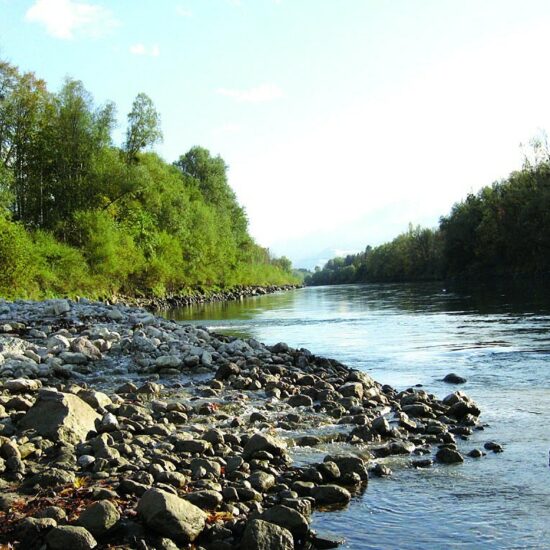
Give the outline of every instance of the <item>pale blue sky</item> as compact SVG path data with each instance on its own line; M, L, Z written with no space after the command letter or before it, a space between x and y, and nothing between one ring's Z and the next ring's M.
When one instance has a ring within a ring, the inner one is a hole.
M505 175L521 164L520 142L526 142L541 128L550 128L548 59L550 52L550 2L543 0L169 0L150 1L0 0L0 57L45 78L51 89L58 89L65 75L81 79L99 103L111 98L118 106L121 134L133 97L142 90L151 96L161 114L165 142L156 149L170 162L197 143L222 156L230 167L229 180L249 214L252 233L260 243L297 260L311 256L327 247L350 251L390 239L412 222L435 226L439 216L448 212L453 202Z

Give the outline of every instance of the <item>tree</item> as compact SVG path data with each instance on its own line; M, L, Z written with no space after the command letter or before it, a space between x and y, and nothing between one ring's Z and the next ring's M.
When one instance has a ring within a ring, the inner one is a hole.
M132 109L128 115L128 125L126 135L126 140L124 148L126 152L128 163L137 161L137 154L147 148L162 140L162 133L160 127L160 115L156 110L152 101L145 93L139 93L136 97L132 105Z

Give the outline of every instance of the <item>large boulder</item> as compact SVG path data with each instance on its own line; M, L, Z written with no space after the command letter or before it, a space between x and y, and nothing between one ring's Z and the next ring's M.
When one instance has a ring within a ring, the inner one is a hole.
M174 495L155 488L146 491L139 501L137 509L139 515L147 526L161 535L172 539L179 544L187 544L195 540L205 527L207 516L200 508Z
M95 430L95 422L101 418L96 411L76 395L53 391L42 391L35 403L20 421L19 427L23 429L34 429L42 436L54 441L59 441L74 444L84 441L90 431Z
M241 550L269 550L273 549L286 550L293 550L294 546L293 538L291 532L287 529L266 521L254 519L247 523L241 543Z

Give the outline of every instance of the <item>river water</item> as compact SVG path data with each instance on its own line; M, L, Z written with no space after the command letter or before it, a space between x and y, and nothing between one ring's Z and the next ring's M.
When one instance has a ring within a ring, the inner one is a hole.
M477 401L482 410L481 419L489 426L459 445L463 452L492 440L502 443L506 451L497 455L490 453L482 459L466 459L465 464L449 466L436 465L428 470L411 470L404 459L394 459L392 478L372 479L365 493L356 497L345 511L314 514L314 526L319 532L345 536L344 548L360 549L469 548L550 548L550 293L544 285L515 288L444 289L440 284L349 285L309 288L235 302L190 307L170 312L170 317L207 326L217 331L244 337L253 337L270 345L282 341L294 347L306 347L316 354L335 358L350 366L365 370L381 383L387 383L400 390L418 384L441 398L456 388L440 381L446 373L454 372L468 379L460 388Z

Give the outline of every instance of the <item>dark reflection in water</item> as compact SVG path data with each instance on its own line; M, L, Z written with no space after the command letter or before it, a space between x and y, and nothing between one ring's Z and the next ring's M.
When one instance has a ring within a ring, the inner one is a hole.
M465 452L492 438L504 444L506 452L452 467L437 466L429 471L411 471L403 460L391 465L395 473L391 479L372 480L365 494L345 511L315 515L314 524L320 531L345 532L348 548L550 548L550 469L547 464L550 445L550 294L547 284L518 286L448 287L433 283L412 285L358 285L312 288L224 304L213 304L167 312L173 318L205 325L218 331L271 343L284 341L295 347L305 347L317 354L337 358L348 365L366 370L382 383L389 383L400 389L419 383L441 397L454 389L440 381L447 372L455 372L469 379L461 388L480 403L488 429L459 444Z

